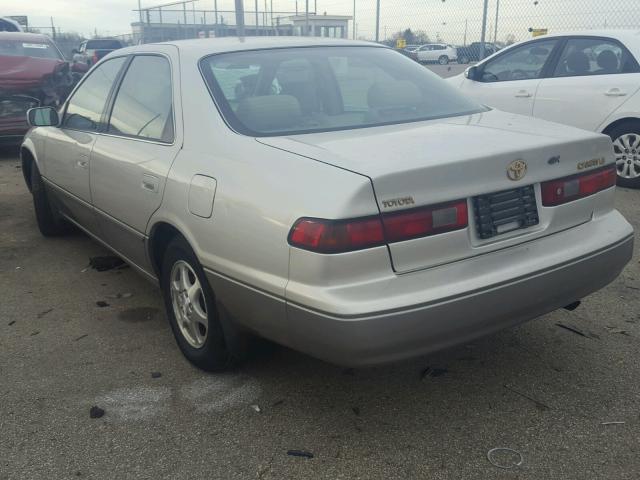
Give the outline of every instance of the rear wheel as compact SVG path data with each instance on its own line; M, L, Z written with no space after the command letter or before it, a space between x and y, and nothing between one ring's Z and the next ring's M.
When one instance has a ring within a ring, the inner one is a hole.
M167 315L173 332L179 347L187 359L196 366L207 371L221 371L231 368L241 360L243 351L237 335L227 325L227 333L223 328L213 292L209 284L203 269L189 245L181 238L176 238L168 246L164 257L161 275L161 284Z
M31 166L31 188L37 224L42 235L46 237L58 236L68 232L69 226L65 222L49 200L46 189L38 168L34 161Z
M445 55L443 55L439 57L438 62L441 65L447 65L449 62L449 57Z
M458 63L464 64L468 64L469 62L470 61L468 56L464 55L463 55L458 58Z
M617 170L617 184L624 187L635 188L640 188L640 121L629 121L620 124L608 131L608 135L612 138Z

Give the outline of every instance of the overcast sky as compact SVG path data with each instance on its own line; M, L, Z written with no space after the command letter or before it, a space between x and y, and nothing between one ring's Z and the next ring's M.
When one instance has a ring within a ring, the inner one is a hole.
M499 0L501 4L498 37L501 41L511 32L519 39L527 36L527 27L547 27L553 30L562 30L584 28L621 27L640 29L640 0ZM89 36L95 31L104 36L130 33L130 23L137 18L137 0L2 0L0 4L0 15L28 15L30 24L37 27L49 27L52 17L57 28L63 31L75 31ZM469 38L477 36L481 25L482 0L381 0L382 8L380 34L382 38L402 28L423 29L434 39L437 33L446 41L458 43L462 41L466 21ZM356 0L356 19L358 36L373 38L375 31L375 0ZM318 13L353 15L353 0L317 0ZM296 2L300 12L304 11L305 0L273 0L274 11L295 11ZM489 15L488 24L489 38L493 40L496 5L497 0L489 0ZM195 9L213 10L215 0L198 0ZM219 10L232 10L234 0L217 0ZM143 7L166 3L170 0L140 0ZM244 0L246 9L255 9L255 0ZM259 0L259 9L264 10L266 0ZM225 19L232 21L231 14L225 14ZM309 0L312 10L316 0ZM266 4L269 9L273 1L267 0ZM253 17L246 22L254 22Z

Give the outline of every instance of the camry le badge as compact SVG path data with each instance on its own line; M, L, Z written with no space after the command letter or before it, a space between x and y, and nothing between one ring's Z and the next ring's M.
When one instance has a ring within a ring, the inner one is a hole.
M519 159L510 163L507 167L507 176L510 180L515 181L522 179L525 175L527 171L527 164L523 160Z

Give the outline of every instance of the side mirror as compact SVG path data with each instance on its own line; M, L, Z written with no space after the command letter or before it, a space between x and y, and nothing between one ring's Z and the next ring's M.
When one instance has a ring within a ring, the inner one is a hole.
M57 126L59 123L59 117L58 113L54 108L50 107L39 107L37 108L32 108L27 111L27 120L29 125L33 127L44 126Z
M478 79L479 74L479 70L477 66L472 66L468 68L467 68L464 73L465 77L470 80L475 81Z

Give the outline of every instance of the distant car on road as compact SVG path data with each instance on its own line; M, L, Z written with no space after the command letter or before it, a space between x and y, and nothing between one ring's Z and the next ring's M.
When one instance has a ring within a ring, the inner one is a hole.
M458 63L465 64L472 62L476 62L480 60L481 48L482 42L474 42L467 46L461 46L457 47L458 59ZM485 49L483 59L493 54L499 50L497 46L489 42L485 42Z
M452 61L456 61L458 57L457 48L451 45L439 43L434 43L423 45L414 50L417 55L418 61L422 63L431 63L436 62L442 65L446 65Z
M92 39L83 41L78 48L73 50L73 66L74 71L80 71L85 65L87 69L96 63L102 58L113 51L124 47L122 42L116 39L106 39Z
M612 138L617 164L619 185L640 189L640 33L633 31L589 31L570 34L554 34L515 44L501 51L460 75L448 79L466 94L486 104L506 111L528 115L606 134Z
M0 17L0 32L23 32L23 29L21 25L13 19L4 17Z
M209 371L229 368L241 358L250 332L329 361L354 366L391 362L459 344L569 305L610 283L632 257L633 228L615 208L615 169L609 139L590 132L490 109L465 96L429 70L382 46L364 42L302 37L229 37L140 45L111 53L88 73L61 109L41 108L29 110L30 130L21 148L22 170L32 195L38 227L45 236L61 235L70 222L101 241L162 289L168 320L181 350L192 363Z

